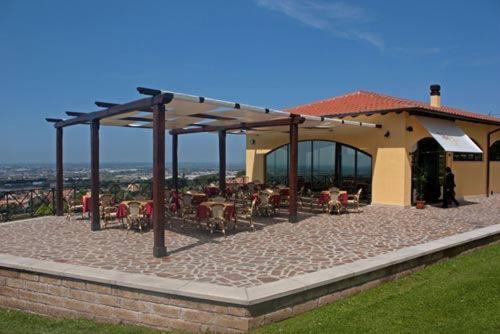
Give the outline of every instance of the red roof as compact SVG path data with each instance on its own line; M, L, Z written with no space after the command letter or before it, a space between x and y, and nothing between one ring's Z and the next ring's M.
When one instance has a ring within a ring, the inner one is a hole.
M334 97L303 105L287 109L288 112L298 114L320 116L342 116L365 113L418 108L450 115L456 117L496 123L500 123L500 118L472 112L446 106L436 107L424 102L394 97L376 93L364 91L358 91L344 95Z

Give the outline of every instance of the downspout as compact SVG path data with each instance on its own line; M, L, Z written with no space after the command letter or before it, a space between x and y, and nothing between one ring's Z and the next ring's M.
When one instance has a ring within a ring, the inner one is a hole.
M487 149L486 153L487 157L486 176L486 196L489 197L490 195L490 161L491 163L490 157L490 153L489 155L490 149L491 135L496 132L500 131L500 128L498 128L494 130L489 132L487 135Z

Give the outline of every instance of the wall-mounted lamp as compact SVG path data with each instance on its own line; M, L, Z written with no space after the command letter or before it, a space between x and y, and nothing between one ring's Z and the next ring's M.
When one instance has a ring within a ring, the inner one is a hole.
M413 127L411 126L409 126L405 129L409 132L413 132Z
M384 137L388 138L390 136L390 132L388 130L384 135Z

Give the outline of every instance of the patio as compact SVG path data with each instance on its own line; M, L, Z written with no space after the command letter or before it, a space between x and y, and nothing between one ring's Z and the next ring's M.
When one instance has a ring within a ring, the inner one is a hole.
M89 220L67 219L63 217L46 217L4 224L0 224L0 252L22 257L124 272L142 274L235 287L251 287L333 267L476 229L500 223L500 195L487 198L477 198L457 208L444 210L435 206L423 210L370 206L363 207L362 212L337 215L299 213L300 222L289 224L285 209L275 218L257 218L255 222L256 231L252 232L245 224L240 224L237 232L230 231L226 239L220 234L210 235L189 224L182 228L174 222L165 232L169 245L168 257L154 258L151 254L150 247L153 237L153 231L142 233L128 233L124 230L110 227L97 233L89 233Z

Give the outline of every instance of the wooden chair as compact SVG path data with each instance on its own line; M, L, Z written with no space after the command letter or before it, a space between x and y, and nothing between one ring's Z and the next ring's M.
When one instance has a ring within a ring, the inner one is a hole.
M226 237L226 219L224 214L225 208L225 207L222 203L212 204L211 207L212 215L211 220L212 224L210 226L210 233L213 233L214 227L218 227L225 237Z
M348 195L348 205L351 205L356 207L357 212L360 212L360 208L359 210L360 204L360 197L362 192L362 188L359 188L357 193L353 195Z
M179 215L181 219L181 226L183 226L186 220L191 220L194 218L195 212L195 208L193 205L193 200L192 196L188 195L183 195L181 198L180 202L181 206L179 211Z
M128 203L127 228L127 234L130 229L131 229L137 226L141 232L142 232L144 221L144 216L142 212L142 206L140 202L136 201L132 201Z
M274 210L272 205L270 201L270 196L271 196L268 192L264 191L259 192L259 197L258 210L261 215L270 216L272 211L274 214Z
M117 205L116 207L113 203L113 199L112 195L108 194L104 194L100 196L100 211L102 214L102 218L104 226L104 228L106 228L108 221L111 220L116 219Z
M242 218L249 222L248 223L253 232L255 229L253 221L253 217L256 215L257 211L257 205L258 199L256 198L252 200L250 204L243 207L242 214Z

